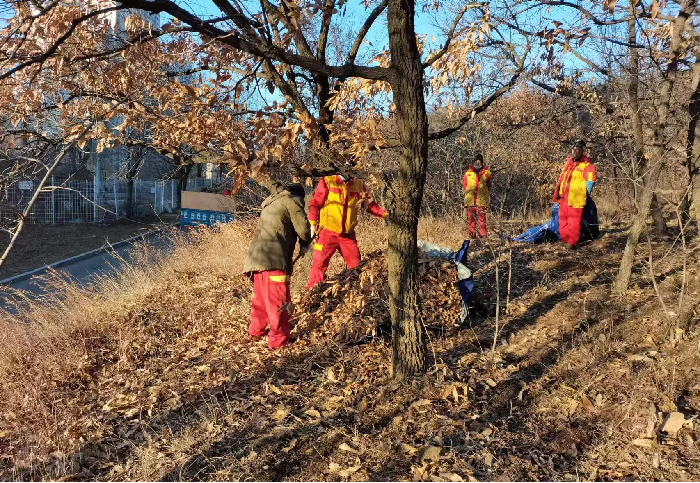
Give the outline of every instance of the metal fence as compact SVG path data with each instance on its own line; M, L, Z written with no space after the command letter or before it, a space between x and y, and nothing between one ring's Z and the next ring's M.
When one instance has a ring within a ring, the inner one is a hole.
M95 197L93 181L66 181L62 183L58 180L53 179L40 193L28 217L27 222L46 224L83 222L94 221L93 201ZM16 219L19 213L23 213L34 194L38 184L38 180L23 180L14 183L0 193L0 219Z
M101 181L93 180L71 180L52 178L39 195L28 217L28 223L47 224L55 224L109 221L127 216L130 202L134 216L141 217L150 215L176 212L179 207L179 180L133 180L131 190L127 181L115 179ZM39 180L22 180L14 183L0 193L0 221L10 219L14 220L25 210L35 191ZM198 190L211 186L218 181L202 178L193 178L188 181L188 190Z
M93 208L95 221L100 221L123 217L127 215L130 203L134 216L141 217L152 214L171 213L175 212L179 206L178 201L178 180L147 180L135 179L132 183L131 190L127 181L112 179L97 184L97 195Z

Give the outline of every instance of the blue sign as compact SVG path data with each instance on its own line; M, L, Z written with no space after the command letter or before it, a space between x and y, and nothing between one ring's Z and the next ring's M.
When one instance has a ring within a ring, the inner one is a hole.
M218 223L228 223L234 220L234 215L227 212L200 210L184 208L180 210L179 224L181 228L187 226L196 226L201 225L208 226L212 226Z

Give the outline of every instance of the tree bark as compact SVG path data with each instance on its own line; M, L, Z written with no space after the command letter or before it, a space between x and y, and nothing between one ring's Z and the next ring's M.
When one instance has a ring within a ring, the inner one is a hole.
M328 108L328 103L331 99L330 82L327 76L318 75L313 77L316 84L316 94L318 105L319 117L318 115L319 131L319 136L321 141L325 147L329 147L330 133L327 127L332 125L334 117L334 111Z
M402 380L426 370L426 336L422 318L419 290L417 260L417 229L427 168L428 138L428 126L423 89L423 72L414 30L414 0L390 0L388 7L389 44L392 62L392 77L391 82L396 110L396 117L401 144L398 177L393 186L394 200L390 217L388 266L391 295L392 345L393 349L392 376Z
M687 158L687 167L689 175L690 189L689 195L690 201L690 211L693 215L700 231L700 66L697 55L693 66L692 89L692 96L688 107L689 117L689 121L686 150Z
M657 122L654 131L652 158L653 163L644 176L645 180L637 212L630 230L618 273L613 283L613 291L618 292L625 292L628 287L639 237L645 228L653 197L661 171L664 166L663 160L665 153L665 134L668 117L671 96L676 78L680 56L682 55L681 35L684 30L686 23L697 4L697 0L686 0L674 21L669 57L668 66L660 86L659 103L657 109Z
M174 177L179 180L177 197L178 199L178 206L182 206L182 191L185 191L187 188L188 179L192 170L193 166L192 164L180 164L174 174Z
M136 218L136 211L133 198L134 196L134 177L129 177L131 178L127 178L126 206L126 218L132 220Z
M127 185L126 208L126 215L128 219L135 219L137 215L137 210L134 201L134 181L143 162L143 157L144 151L141 147L131 146L128 153L128 163L126 175Z
M639 50L631 45L637 45L636 26L636 7L634 3L629 2L628 39L630 55L628 93L630 108L630 112L635 146L634 161L636 168L633 172L642 174L642 179L648 168L648 165L644 150L645 146L644 142L643 123L639 101ZM667 234L667 227L661 207L656 196L653 194L651 205L652 216L654 223L654 233L659 236ZM639 205L641 199L641 194L635 186L636 201Z

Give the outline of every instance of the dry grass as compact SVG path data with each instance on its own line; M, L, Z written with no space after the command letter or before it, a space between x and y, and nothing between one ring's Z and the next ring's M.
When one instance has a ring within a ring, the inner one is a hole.
M41 300L28 303L19 293L18 316L0 312L0 344L4 349L0 354L0 407L8 409L0 414L3 428L22 442L23 450L41 456L43 448L51 447L64 454L79 438L71 438L72 425L81 418L81 409L61 400L62 392L71 393L82 389L105 352L119 361L127 358L130 348L149 336L129 317L160 295L161 291L170 284L177 283L187 274L196 274L213 279L228 278L231 274L240 272L253 224L238 223L234 229L227 229L224 236L205 231L189 239L172 232L176 240L172 258L169 254L137 249L132 262L126 263L117 276L102 278L89 287L79 288L57 273L48 275L51 290Z
M471 330L431 334L431 352L435 357L430 373L412 385L396 384L387 377L391 350L386 340L348 337L348 327L386 318L386 230L377 219L362 220L357 234L366 263L358 272L345 272L337 256L329 271L329 282L308 294L304 289L310 256L298 264L292 284L301 312L291 348L269 353L265 344L245 343L251 286L240 270L254 224L236 223L216 234L204 233L192 240L178 239L173 257L144 253L115 279L105 279L86 290L55 280L57 296L31 305L21 316L23 323L5 314L0 320L0 422L0 476L4 479L311 479L566 479L585 478L698 479L698 424L688 426L678 441L660 435L643 448L633 441L644 437L650 420L655 434L660 422L657 413L677 409L689 416L700 413L699 358L700 326L693 320L680 344L668 342L669 322L662 315L646 273L635 273L633 288L624 300L610 299L607 290L624 241L624 232L612 233L574 253L561 246L517 246L513 256L513 292L495 356L488 351L494 328L492 318ZM439 263L422 263L427 324L449 326L459 309L450 268ZM489 250L478 243L471 256L480 298L493 311L495 262ZM418 237L453 247L460 245L467 229L461 220L421 220ZM661 259L669 246L656 245L661 293L670 301L679 287L677 248ZM698 296L697 260L693 257L687 285L689 301ZM432 445L442 448L434 461L416 450ZM647 356L651 362L636 362L634 354ZM504 257L500 263L502 274L509 261Z
M593 197L596 203L599 217L601 223L614 224L614 223L627 222L635 212L635 206L634 201L629 195L615 193L614 190L605 191L603 190L594 191Z

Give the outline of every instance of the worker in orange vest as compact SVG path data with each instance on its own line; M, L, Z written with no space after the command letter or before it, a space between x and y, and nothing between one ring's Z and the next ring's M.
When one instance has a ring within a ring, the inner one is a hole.
M315 244L311 268L307 285L307 290L323 280L331 258L338 249L349 268L356 268L360 262L360 254L355 233L357 222L358 207L362 207L375 216L385 219L389 214L370 197L363 182L356 178L347 178L341 174L323 177L319 182L309 204L309 221L311 225L312 238L318 232L318 238Z
M559 232L561 240L573 247L578 243L580 235L582 214L583 210L597 180L596 168L591 159L584 155L585 142L579 140L572 149L572 156L568 158L556 187L553 201L559 203Z
M479 153L475 157L474 164L470 166L464 174L463 178L464 198L464 205L463 216L468 217L468 229L470 238L476 238L476 226L478 218L478 233L479 237L487 237L486 218L486 214L490 201L490 190L492 183L492 173L484 164L483 155Z

